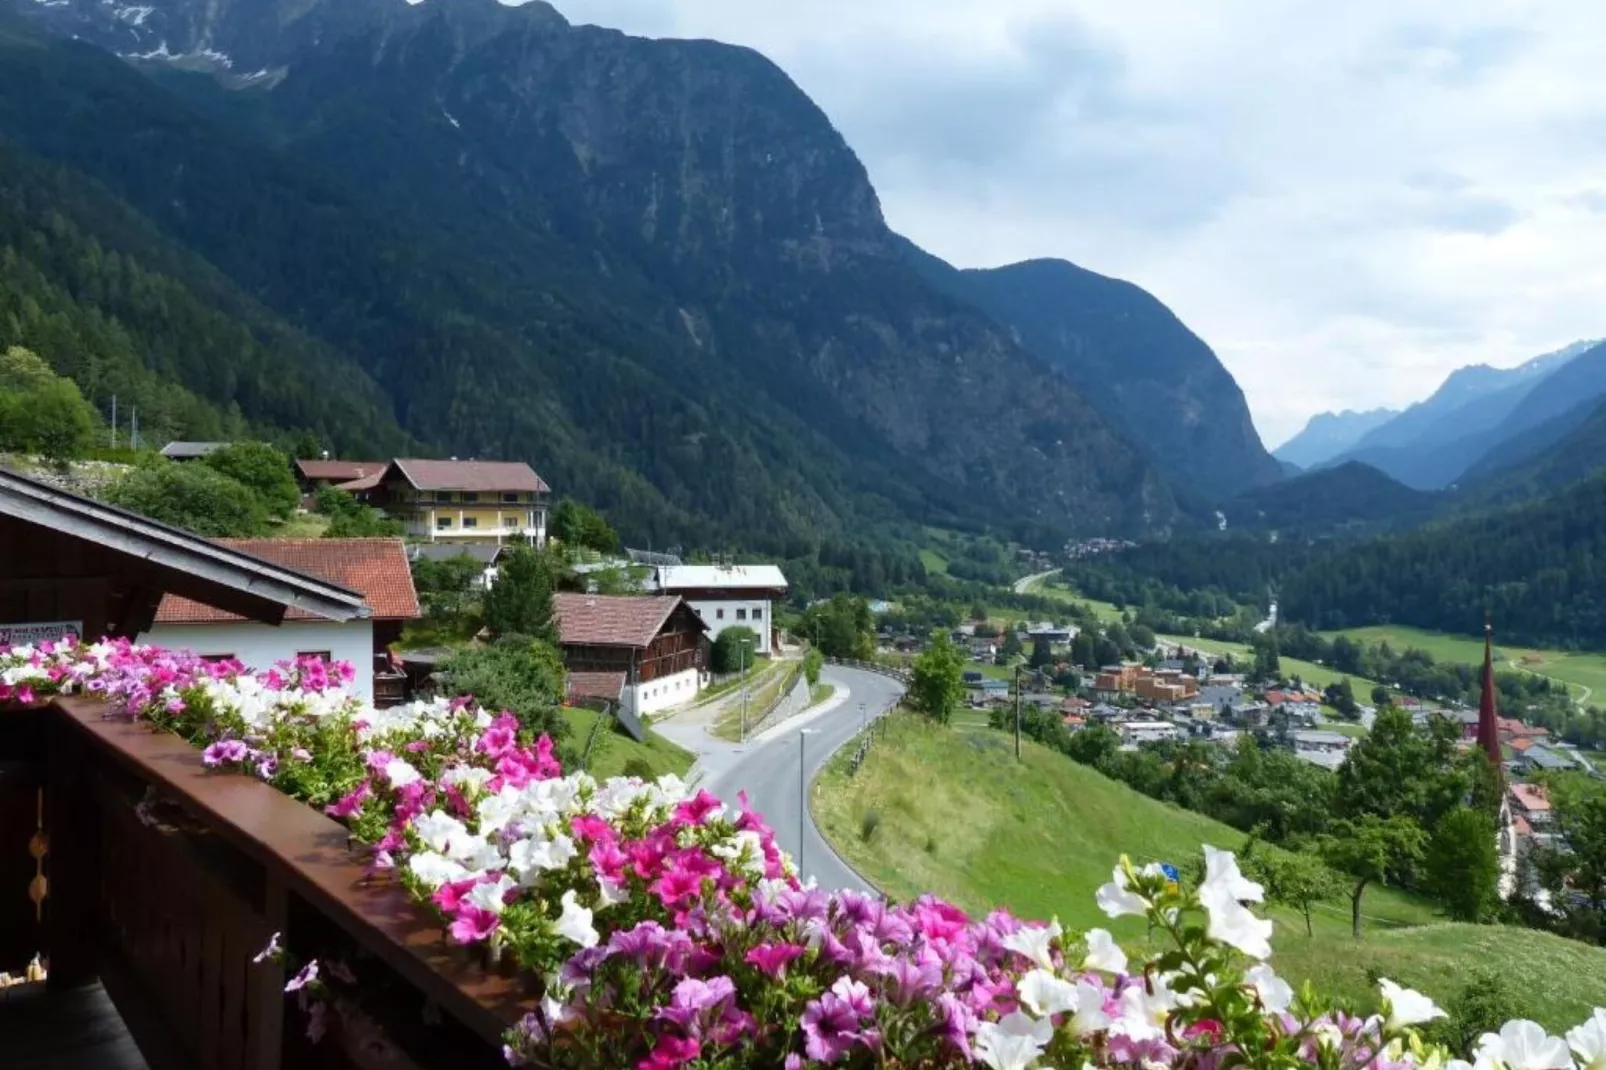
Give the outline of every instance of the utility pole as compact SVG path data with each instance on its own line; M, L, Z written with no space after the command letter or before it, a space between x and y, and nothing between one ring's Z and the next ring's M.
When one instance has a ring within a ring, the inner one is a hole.
M739 649L742 653L742 695L741 718L741 742L745 745L747 733L748 704L749 694L748 684L749 680L748 669L750 658L750 642L744 639L739 642Z
M799 834L797 857L798 878L801 882L804 878L804 863L805 837L808 805L807 792L806 738L814 731L806 728L799 731L799 814L798 830Z
M1014 730L1015 756L1017 761L1021 761L1021 702L1020 679L1020 665L1016 664L1014 671L1015 695L1015 713Z
M137 407L134 407L131 413L130 448L136 450L139 448L139 435L137 413Z
M110 442L111 449L115 450L117 445L117 397L114 393L111 400L111 419Z

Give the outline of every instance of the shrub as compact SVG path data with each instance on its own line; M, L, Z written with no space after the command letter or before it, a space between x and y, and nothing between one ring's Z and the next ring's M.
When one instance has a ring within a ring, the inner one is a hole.
M269 515L282 519L289 516L299 504L300 494L291 469L289 458L276 448L262 442L240 442L225 446L206 456L201 463L245 486L256 495Z
M645 780L653 780L655 776L654 770L648 762L640 758L631 758L623 765L622 774L627 777L633 777Z
M879 811L875 809L870 809L861 817L860 832L862 840L868 843L873 837L881 822Z
M267 529L267 514L258 496L239 482L209 467L193 463L161 462L151 467L136 469L128 473L108 488L104 496L109 503L141 514L157 521L185 528L206 537L247 537L262 535Z
M803 670L806 678L811 688L818 684L820 674L824 661L824 656L818 649L810 648L806 653L803 660Z
M754 652L758 644L758 635L750 628L738 625L724 629L714 641L711 652L711 669L718 673L731 673L741 671L744 667L751 667Z

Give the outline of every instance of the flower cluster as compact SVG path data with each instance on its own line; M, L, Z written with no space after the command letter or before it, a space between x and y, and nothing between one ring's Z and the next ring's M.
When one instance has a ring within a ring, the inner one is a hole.
M1341 1070L1606 1070L1606 1010L1559 1038L1524 1020L1482 1037L1468 1063L1422 1041L1413 1028L1444 1014L1427 997L1384 980L1381 1013L1363 1018L1336 1011L1307 987L1297 992L1269 966L1271 923L1253 913L1263 889L1242 875L1232 854L1205 847L1204 878L1192 889L1123 859L1095 900L1108 917L1143 917L1162 947L1143 960L1127 955L1104 929L1077 934L996 912L979 920L929 895L904 905L802 885L761 818L666 776L653 783L562 773L545 738L530 739L514 719L457 699L375 710L346 692L347 672L315 662L282 665L262 674L120 642L0 648L0 701L31 702L52 693L99 692L118 712L188 737L211 767L251 773L337 817L370 849L374 870L398 878L456 941L535 975L543 992L538 1006L507 1031L505 1055L514 1066L652 1070L759 1067L1061 1068ZM322 1031L334 965L304 964L286 987Z

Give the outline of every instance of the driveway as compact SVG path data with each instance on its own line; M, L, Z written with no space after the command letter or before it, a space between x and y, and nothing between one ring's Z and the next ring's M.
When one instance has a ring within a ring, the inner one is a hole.
M803 778L811 784L833 753L854 737L864 720L872 720L893 707L904 690L897 682L880 674L836 666L823 667L820 680L835 687L832 698L754 736L745 747L712 736L706 720L674 717L653 725L656 731L697 754L702 786L734 805L737 795L745 790L751 804L774 830L778 844L796 860L805 879L812 877L824 888L872 891L826 844L803 805ZM805 745L806 768L800 764L800 744Z

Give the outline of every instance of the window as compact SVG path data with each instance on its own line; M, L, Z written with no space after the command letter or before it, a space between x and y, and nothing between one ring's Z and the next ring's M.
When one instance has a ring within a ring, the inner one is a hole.
M461 495L461 501L465 503L476 503L478 500L478 492L463 492Z
M736 611L736 620L747 620L747 610L744 608L738 608Z
M517 493L503 493L501 497L502 502L507 503L517 503L520 499L520 495Z
M449 529L452 525L452 518L447 516L437 517L437 529Z
M725 612L723 608L717 608L716 611L716 619L723 620L725 616Z
M477 518L472 516L462 518L462 528L477 528Z
M333 660L331 651L327 650L322 650L318 651L298 651L295 656L297 660L305 658L317 658L327 663Z
M756 621L761 620L763 615L763 610L759 606L752 609L752 619Z

